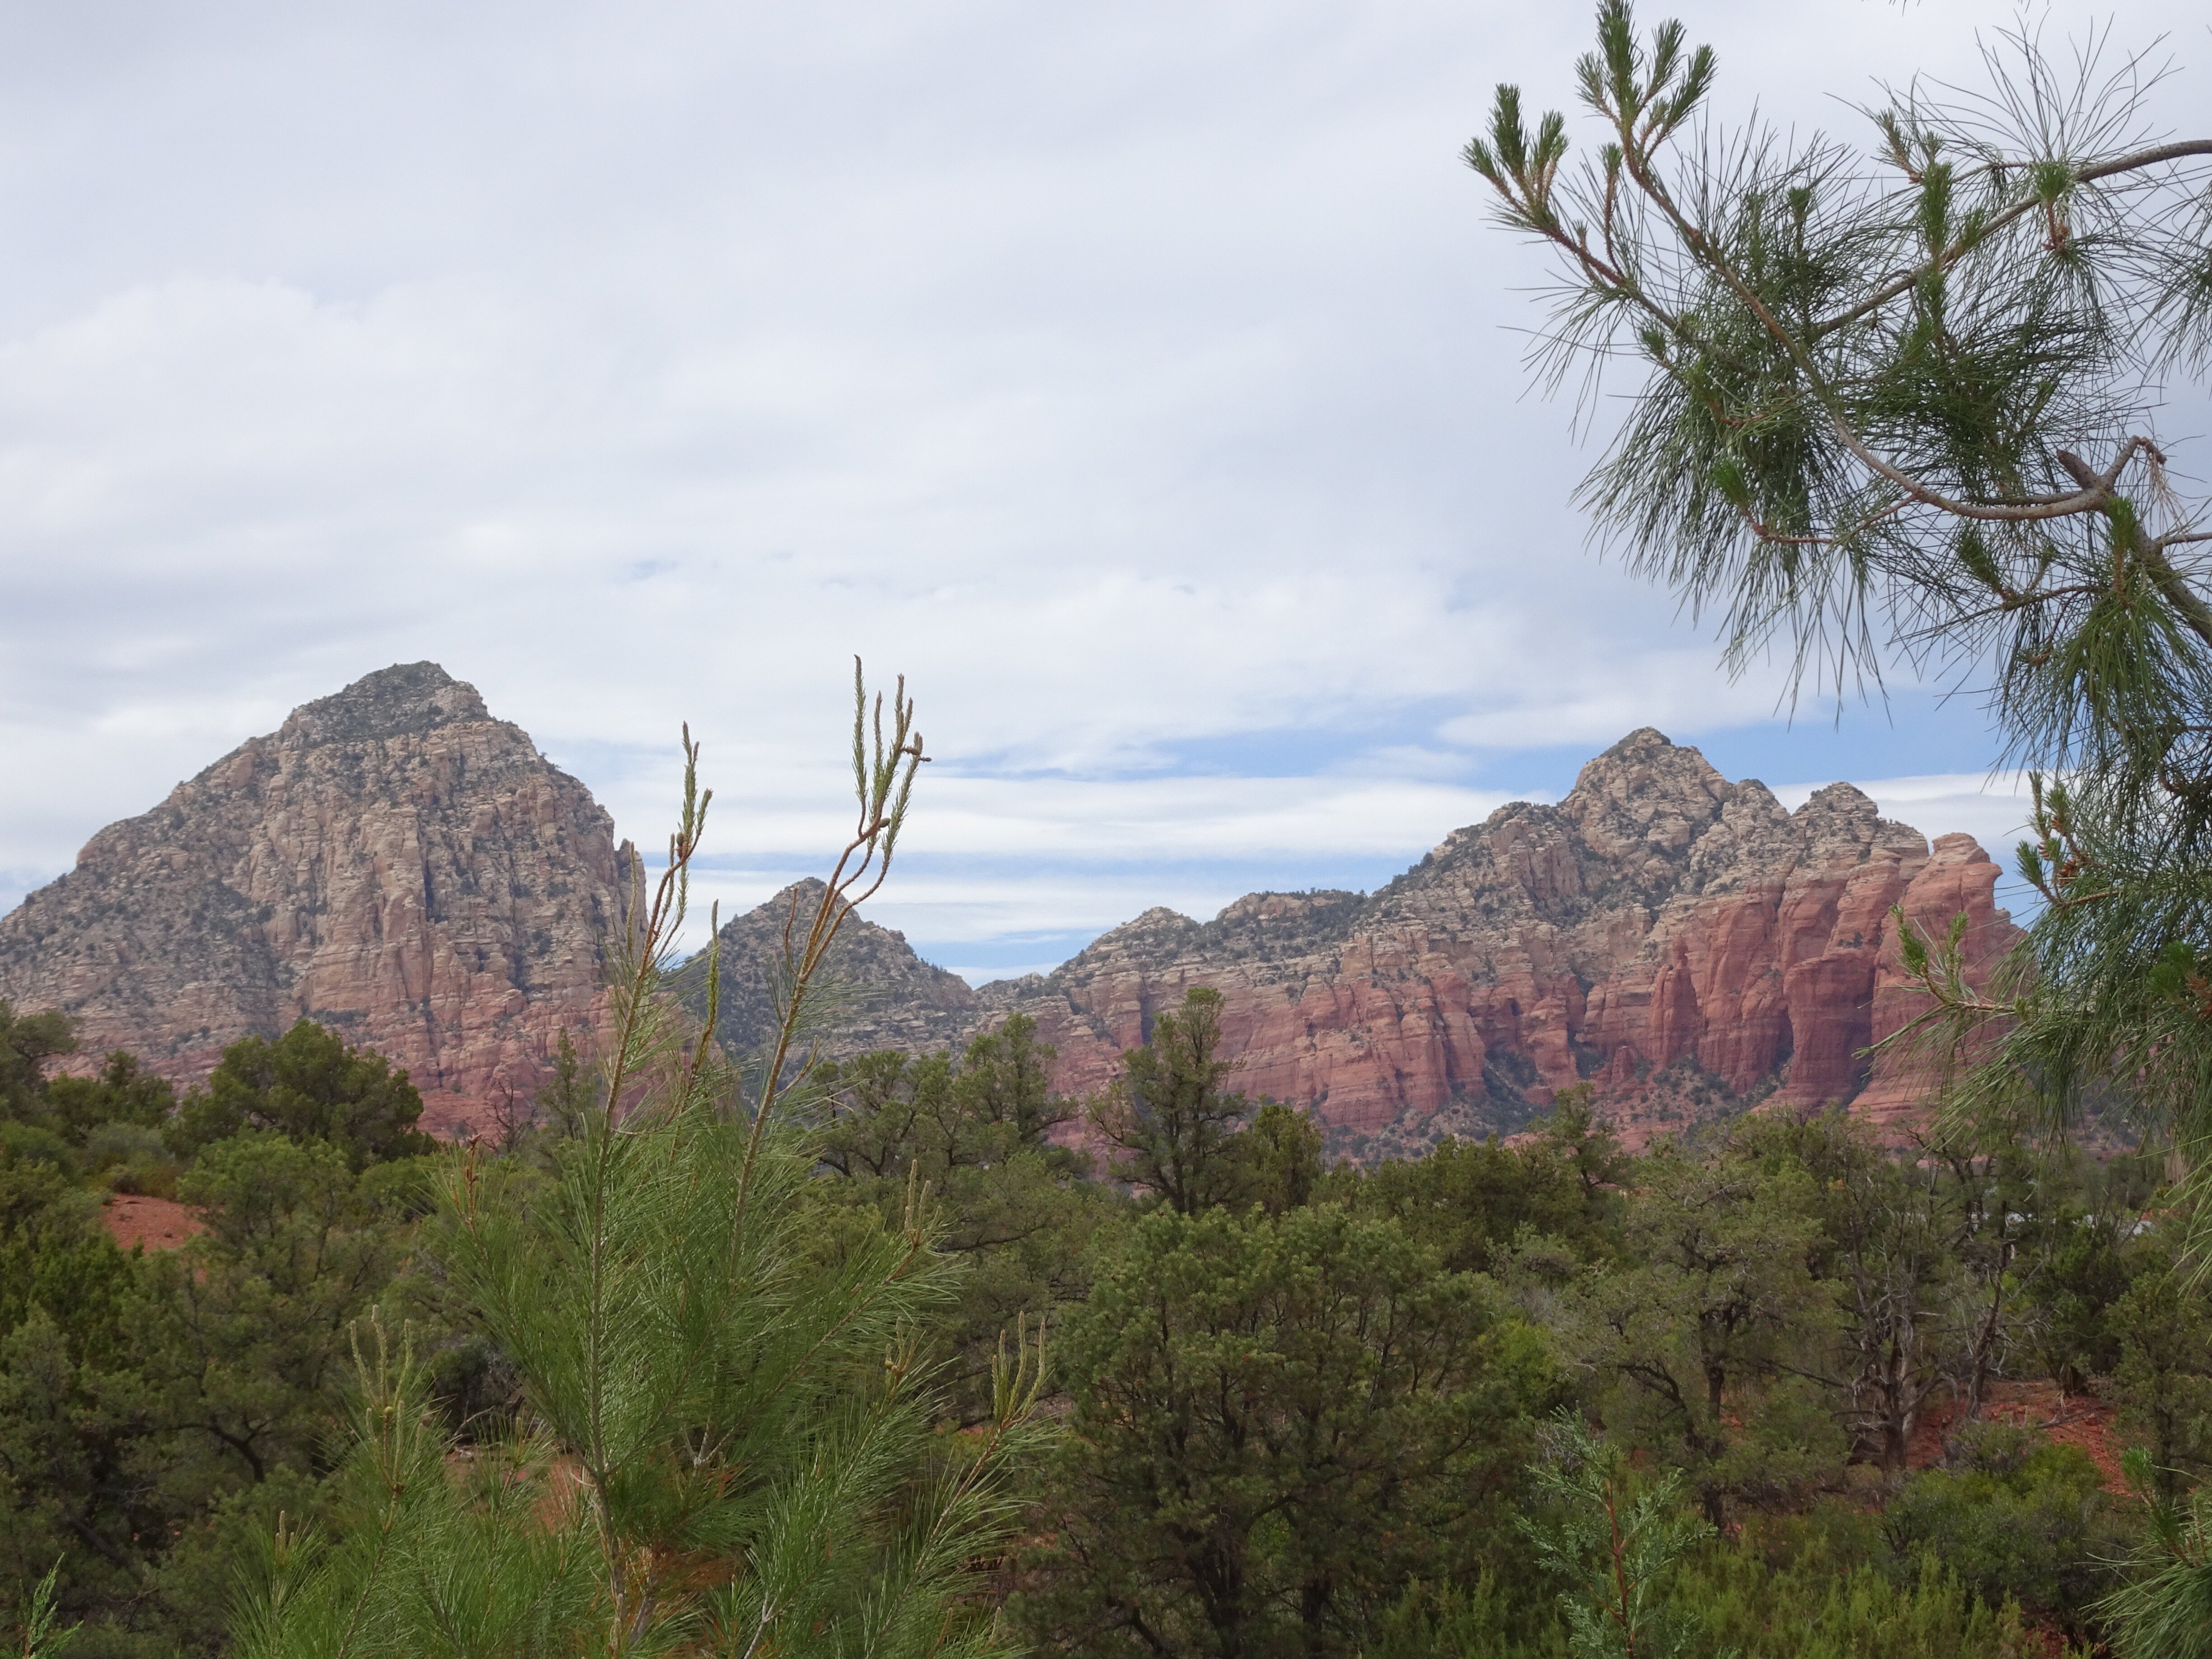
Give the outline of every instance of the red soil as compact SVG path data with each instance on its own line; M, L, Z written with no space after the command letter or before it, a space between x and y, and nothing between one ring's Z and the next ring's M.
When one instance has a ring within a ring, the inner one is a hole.
M204 1229L204 1224L191 1209L174 1200L149 1196L118 1194L106 1200L101 1219L118 1244L126 1250L141 1244L149 1251L175 1249Z
M1992 1382L1981 1413L1982 1420L2035 1429L2056 1442L2076 1446L2087 1453L2100 1472L2104 1490L2124 1497L2128 1490L2120 1466L2121 1443L2114 1428L2115 1408L2090 1394L2062 1395L2052 1382ZM1957 1414L1952 1406L1931 1405L1921 1420L1909 1450L1909 1464L1915 1468L1929 1467L1942 1461L1945 1439Z

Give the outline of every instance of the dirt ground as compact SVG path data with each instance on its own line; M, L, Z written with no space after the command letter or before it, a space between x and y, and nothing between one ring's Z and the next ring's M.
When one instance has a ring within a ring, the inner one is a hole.
M1992 1382L1982 1413L1983 1420L2039 1430L2055 1441L2081 1447L2099 1468L2106 1491L2124 1496L2127 1489L2119 1461L2122 1447L2114 1428L2115 1408L2090 1394L2062 1395L2051 1382ZM1936 1407L1923 1418L1910 1449L1911 1467L1928 1468L1942 1460L1944 1437L1954 1413L1947 1407Z
M175 1200L148 1196L118 1194L106 1200L101 1218L118 1244L126 1250L141 1243L149 1252L177 1249L204 1228L195 1212Z

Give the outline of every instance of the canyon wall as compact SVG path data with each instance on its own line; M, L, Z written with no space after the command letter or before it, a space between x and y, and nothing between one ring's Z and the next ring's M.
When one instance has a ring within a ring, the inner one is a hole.
M894 996L902 1028L891 1030L880 1009L827 1046L951 1042L1022 1012L1059 1050L1058 1086L1076 1093L1106 1085L1161 1011L1200 984L1223 992L1224 1043L1244 1090L1307 1105L1340 1150L1367 1157L1413 1153L1443 1133L1511 1132L1544 1108L1559 1090L1584 1081L1632 1141L1769 1099L1796 1108L1849 1103L1895 1135L1917 1119L1928 1090L1926 1072L1906 1060L1862 1056L1923 1006L1899 965L1893 906L1938 937L1960 909L1970 916L1969 956L1984 968L2019 936L1993 898L1998 869L1968 836L1944 836L1933 847L1847 784L1830 785L1792 813L1758 781L1729 782L1698 753L1646 728L1593 760L1558 805L1513 804L1451 837L1379 892L1255 893L1205 923L1158 908L1107 933L1052 974L984 986L970 1000L933 981L927 1000ZM860 925L851 977L865 994L892 963L908 981L919 967L902 939ZM734 960L759 924L734 922L726 941ZM750 1028L726 1021L725 1036L742 1042Z
M1559 805L1514 804L1453 835L1413 869L1376 893L1264 894L1242 899L1205 924L1158 909L1110 933L1051 975L984 988L979 1000L992 1015L1024 1011L1059 1048L1064 1088L1101 1085L1158 1011L1200 983L1223 990L1225 1033L1248 1091L1307 1103L1346 1149L1384 1155L1416 1150L1439 1133L1512 1130L1565 1087L1584 1081L1632 1139L1770 1097L1798 1108L1850 1103L1894 1128L1922 1105L1926 1076L1911 1064L1868 1062L1860 1052L1920 1010L1898 963L1892 906L1940 933L1958 909L1970 915L1969 952L1984 965L2018 936L1993 899L1997 868L1967 836L1944 836L1932 850L1918 831L1880 817L1870 799L1845 783L1823 788L1793 814L1758 781L1729 782L1692 750L1644 728L1591 761Z

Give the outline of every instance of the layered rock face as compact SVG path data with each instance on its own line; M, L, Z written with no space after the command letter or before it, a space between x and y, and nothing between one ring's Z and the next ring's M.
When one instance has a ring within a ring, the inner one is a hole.
M1514 1128L1562 1088L1589 1080L1602 1107L1635 1138L1772 1095L1794 1106L1865 1101L1892 1122L1919 1106L1925 1080L1910 1066L1889 1066L1873 1091L1861 1050L1918 1011L1897 963L1892 906L1939 932L1963 908L1973 921L1970 948L1985 963L2017 936L1992 900L1997 869L1968 836L1945 836L1933 853L1918 831L1887 821L1850 785L1831 785L1791 814L1758 781L1730 783L1697 753L1645 728L1594 759L1557 806L1516 804L1449 837L1417 866L1376 894L1252 895L1205 924L1158 910L1108 934L1050 975L983 988L993 1012L1027 1012L1059 1049L1064 1088L1103 1084L1158 1011L1201 983L1224 993L1224 1030L1248 1091L1307 1103L1348 1146L1410 1152L1439 1132Z
M1204 923L1159 908L1110 932L1051 975L970 988L918 958L902 937L855 918L836 950L822 1052L955 1044L1021 1012L1059 1051L1058 1087L1075 1094L1108 1084L1159 1012L1201 984L1224 993L1225 1043L1246 1091L1308 1106L1342 1151L1374 1158L1417 1151L1444 1133L1511 1132L1565 1087L1585 1080L1631 1139L1771 1097L1796 1106L1843 1103L1896 1133L1917 1119L1929 1080L1906 1057L1869 1065L1861 1051L1913 1018L1923 1004L1900 968L1893 906L1937 937L1965 911L1970 960L1986 967L2019 937L1993 899L1997 868L1968 836L1926 842L1846 784L1826 787L1792 814L1758 781L1729 782L1693 750L1644 729L1593 760L1558 805L1516 804L1455 835L1378 893L1252 894ZM519 727L492 719L475 690L427 663L387 669L296 713L181 786L155 811L100 831L68 874L0 920L0 998L74 1014L89 1051L123 1046L184 1081L204 1075L228 1042L313 1017L406 1066L441 1126L537 1086L561 1027L589 1027L599 1012L628 855L584 786L548 764ZM750 1049L769 1029L784 918L819 895L810 882L725 927L720 1036Z
M1379 893L1254 894L1205 924L1159 908L1109 933L1053 974L982 987L964 1013L952 993L912 1011L899 1041L951 1041L1023 1012L1059 1050L1059 1087L1075 1093L1107 1084L1161 1011L1200 984L1224 994L1224 1038L1246 1090L1308 1105L1347 1150L1378 1156L1416 1150L1440 1133L1512 1130L1565 1087L1585 1080L1632 1139L1772 1097L1795 1107L1848 1103L1893 1128L1921 1107L1928 1079L1908 1062L1869 1064L1859 1054L1917 1013L1921 1002L1899 968L1893 905L1939 937L1959 910L1970 915L1969 953L1986 965L2018 936L1993 899L1996 867L1969 836L1945 836L1932 850L1917 830L1881 819L1863 793L1838 783L1790 813L1758 781L1729 782L1698 754L1646 728L1593 760L1558 805L1514 804L1454 836ZM867 1046L859 1030L836 1048Z
M184 1081L204 1076L228 1042L312 1017L407 1066L436 1125L537 1085L561 1026L588 1026L604 988L605 945L621 918L612 823L580 783L545 762L520 727L491 718L477 690L428 662L389 668L295 711L274 734L252 739L179 787L152 812L103 829L83 849L74 869L0 920L0 994L20 1006L62 1008L77 1018L86 1048L129 1048Z

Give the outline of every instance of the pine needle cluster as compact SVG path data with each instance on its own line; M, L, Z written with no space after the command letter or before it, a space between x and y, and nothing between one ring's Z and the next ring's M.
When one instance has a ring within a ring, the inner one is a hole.
M1718 628L1733 672L1781 652L1798 693L1872 689L1896 665L1986 698L1996 766L2028 768L2037 782L2033 832L2017 856L2042 910L2025 948L1992 979L1969 971L1962 934L1926 939L1896 919L1930 1014L1905 1037L1954 1062L1961 1109L2036 1109L2063 1125L2087 1106L2123 1101L2200 1167L2212 1126L2212 628L2205 501L2178 486L2159 418L2176 380L2202 382L2212 350L2212 142L2152 131L2145 111L2167 66L2094 35L2062 63L2025 23L1984 46L1985 84L1970 89L1916 78L1865 109L1869 143L1782 132L1759 118L1729 130L1706 112L1718 60L1671 21L1641 37L1626 0L1602 0L1596 47L1576 66L1580 100L1606 135L1593 157L1571 166L1565 118L1525 118L1519 88L1504 85L1465 159L1492 188L1495 218L1553 254L1550 313L1531 360L1547 386L1579 370L1585 395L1631 380L1629 412L1581 490L1600 538Z

